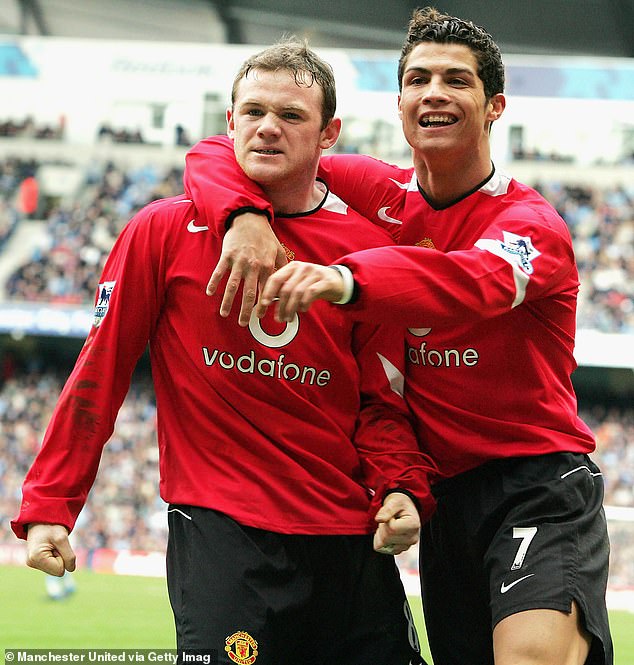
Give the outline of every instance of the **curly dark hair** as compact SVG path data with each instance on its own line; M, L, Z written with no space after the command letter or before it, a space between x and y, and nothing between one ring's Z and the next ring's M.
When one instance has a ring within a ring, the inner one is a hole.
M412 50L421 42L456 43L463 44L471 49L478 61L478 75L483 82L485 95L488 100L494 95L504 91L505 74L500 49L487 31L471 22L452 16L443 14L432 6L414 10L408 28L408 33L402 48L398 66L398 74L399 92L402 88L402 81L406 62Z

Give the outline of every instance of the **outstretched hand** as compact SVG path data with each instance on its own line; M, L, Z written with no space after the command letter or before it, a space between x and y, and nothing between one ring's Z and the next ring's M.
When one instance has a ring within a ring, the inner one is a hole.
M338 271L326 266L298 261L293 261L272 275L268 280L259 300L256 314L261 317L265 312L268 306L277 301L275 318L282 323L292 321L297 312L306 312L315 300L321 299L331 302L336 302L342 298L344 291L343 279Z
M75 570L76 558L68 537L68 530L62 525L57 525L38 523L30 524L27 533L27 565L46 573L60 577L67 571L71 572Z
M224 317L229 316L235 299L243 282L241 306L238 321L240 326L248 325L258 294L262 292L267 280L274 271L288 262L284 249L277 239L266 217L256 213L243 213L235 218L230 229L226 232L219 261L213 272L206 289L207 295L214 295L226 273L229 273L220 308L220 314Z
M387 495L380 510L376 514L375 519L379 526L375 532L373 545L376 552L393 555L402 553L418 542L420 533L421 524L418 511L413 501L408 495L398 492L394 492Z

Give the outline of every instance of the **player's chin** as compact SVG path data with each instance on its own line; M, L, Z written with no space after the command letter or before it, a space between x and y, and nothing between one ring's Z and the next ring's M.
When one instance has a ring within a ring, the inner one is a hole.
M249 160L243 167L245 174L252 180L264 186L277 183L284 179L286 175L286 171L284 164L280 158L275 164L272 159L268 162L264 161Z

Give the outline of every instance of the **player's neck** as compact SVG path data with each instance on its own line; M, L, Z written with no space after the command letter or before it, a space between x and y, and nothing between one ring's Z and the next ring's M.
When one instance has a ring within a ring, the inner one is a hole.
M279 188L274 186L268 187L264 186L263 188L271 202L275 213L289 215L309 212L318 208L322 202L327 191L321 183L317 182L313 178L311 182L307 183L301 181L294 184L287 181Z
M489 152L467 159L453 158L447 154L437 155L414 156L414 164L418 183L425 193L427 198L435 207L442 207L460 199L465 194L473 190L491 174L492 166Z

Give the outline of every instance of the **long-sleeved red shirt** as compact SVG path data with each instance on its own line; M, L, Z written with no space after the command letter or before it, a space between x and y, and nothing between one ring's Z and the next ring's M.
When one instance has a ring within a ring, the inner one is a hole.
M244 525L285 533L322 534L358 534L373 531L372 517L387 490L399 487L410 491L419 499L424 517L432 510L426 474L431 466L416 444L403 396L403 328L352 323L343 313L323 305L283 326L271 316L242 328L217 314L217 304L205 295L205 284L220 251L220 239L191 201L183 196L154 202L137 214L124 229L107 260L97 295L94 324L54 412L41 448L25 480L20 515L11 525L18 537L25 537L24 525L34 522L57 523L72 528L95 478L103 446L109 437L137 361L149 342L156 395L160 462L160 493L165 502L197 505L222 511ZM390 236L349 210L337 197L325 192L322 205L316 210L279 220L280 238L298 259L329 262L345 251L385 244Z
M403 169L363 155L334 155L321 158L320 176L352 207L391 233L399 246L382 247L340 256L334 263L346 264L353 272L359 296L355 303L341 307L351 319L378 322L388 319L409 327L407 338L406 398L415 416L419 440L439 467L439 477L450 477L493 459L564 451L591 452L596 447L590 429L579 419L571 375L576 366L573 355L578 278L570 235L564 221L538 192L496 172L476 189L443 209L434 208L419 188L413 168ZM220 227L228 215L246 206L273 212L260 189L238 172L228 138L215 136L196 145L187 159L193 165L212 158L220 163L214 173L200 173L207 189L224 193L224 217L216 220Z

